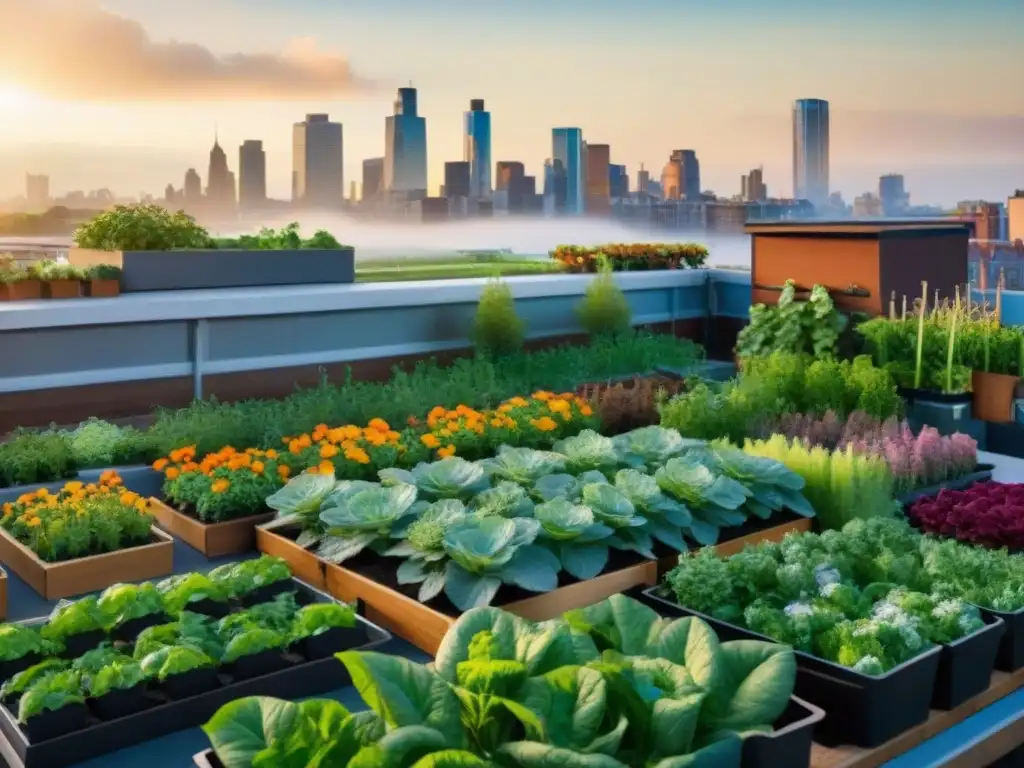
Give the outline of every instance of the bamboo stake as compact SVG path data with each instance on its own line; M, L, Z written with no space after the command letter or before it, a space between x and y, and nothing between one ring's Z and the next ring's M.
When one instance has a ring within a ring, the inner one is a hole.
M902 320L905 322L907 318L907 298L906 294L903 294L902 301Z
M922 295L921 304L919 310L915 373L914 380L914 389L921 389L923 349L925 319L925 315L927 308L927 300L928 294L926 281L922 281Z

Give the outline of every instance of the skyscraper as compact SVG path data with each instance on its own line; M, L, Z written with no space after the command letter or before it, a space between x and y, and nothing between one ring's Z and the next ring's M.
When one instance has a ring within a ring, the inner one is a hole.
M642 163L638 172L637 181L637 190L638 194L645 196L649 194L650 172L644 168Z
M465 113L464 160L470 164L470 197L480 200L490 199L492 189L491 176L491 117L489 112L484 110L484 99L473 99L470 103L470 110Z
M50 206L50 180L48 175L42 175L26 174L26 199L29 212L36 213L46 211Z
M544 189L545 207L554 213L565 213L567 204L567 176L565 168L560 159L547 159L544 166Z
M701 201L701 186L699 161L694 150L674 150L671 154L669 160L664 167L661 182L666 200L674 200Z
M621 200L629 197L629 176L625 165L616 164L614 165L609 165L609 189L610 195L613 200Z
M878 196L881 201L884 216L898 216L905 213L909 202L909 196L905 190L905 181L903 176L899 174L887 174L879 178Z
M760 202L766 200L767 196L767 191L766 186L763 181L763 168L751 169L748 175L741 176L741 197L746 202Z
M379 198L383 189L384 161L384 157L365 159L362 164L362 201L368 201Z
M585 209L585 189L584 182L585 174L582 129L571 128L553 128L552 133L552 167L556 170L560 164L560 173L564 180L564 207L559 207L556 203L556 210L570 214L582 214ZM547 197L547 179L546 177L545 193Z
M459 162L445 162L445 196L450 199L458 197L470 198L473 190L472 183L472 163L467 161Z
M610 178L609 174L610 160L610 147L606 144L588 144L586 151L586 211L596 213L607 213L610 209Z
M386 118L385 133L384 187L387 192L406 197L421 197L426 195L427 185L427 151L425 118L417 115L417 92L415 88L398 88L398 95L394 104L394 114Z
M343 166L343 128L341 123L331 122L328 114L307 114L305 121L293 125L293 200L307 207L324 208L338 208L342 206L345 192Z
M829 171L830 120L828 102L820 99L802 99L795 102L793 108L793 176L794 198L805 199L817 206L827 203L830 194Z
M267 200L266 187L266 158L262 141L256 140L245 140L239 149L239 206L244 210L252 210L262 208Z
M189 168L184 178L183 195L184 201L188 204L194 205L200 203L202 199L202 178L194 168Z
M228 166L226 154L219 144L219 140L215 137L215 143L210 152L207 185L207 202L210 207L218 211L226 211L235 207L236 201L235 179Z

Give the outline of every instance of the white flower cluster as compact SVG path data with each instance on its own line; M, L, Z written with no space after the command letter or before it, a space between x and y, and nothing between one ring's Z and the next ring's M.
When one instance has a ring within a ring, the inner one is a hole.
M809 616L815 614L815 608L811 604L803 602L793 602L785 606L784 613L791 618L794 618L802 616Z
M899 606L887 601L881 601L875 604L872 614L872 618L854 631L854 636L869 636L877 634L885 624L898 632L905 646L911 651L915 651L923 647L925 643L918 630L919 620L905 612Z
M841 579L838 569L828 564L823 563L818 565L814 569L814 579L820 588L833 584L838 584Z
M879 659L872 655L868 655L861 658L853 667L854 671L862 674L871 675L879 675L883 673L884 669Z

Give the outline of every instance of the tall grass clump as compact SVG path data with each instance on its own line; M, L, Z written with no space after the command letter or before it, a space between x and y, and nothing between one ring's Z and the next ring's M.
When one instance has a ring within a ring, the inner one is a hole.
M474 320L471 334L473 342L478 352L484 356L493 357L515 353L522 349L524 337L524 323L516 311L515 302L510 289L506 283L496 277L487 282L481 294Z

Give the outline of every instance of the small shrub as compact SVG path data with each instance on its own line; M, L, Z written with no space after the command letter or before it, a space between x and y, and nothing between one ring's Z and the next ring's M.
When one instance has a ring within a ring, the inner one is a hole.
M149 204L117 205L113 210L100 214L76 229L73 236L75 244L81 248L112 251L135 250L160 250L209 248L212 242L207 230L197 224L193 218L182 211L173 214L161 206Z
M487 283L482 291L472 329L472 340L480 353L487 356L505 355L519 351L522 347L524 336L524 323L517 313L513 296L507 284L496 278Z
M610 267L606 261L602 265L599 275L591 282L577 308L577 313L583 326L590 336L616 335L628 332L631 328L632 312L627 299L621 289L616 284Z
M76 470L69 441L64 434L46 434L22 433L5 443L0 443L0 487L6 487L47 482L73 476Z
M580 396L590 402L599 417L603 431L607 434L620 434L637 428L659 424L660 417L658 410L659 404L682 390L684 382L645 378L637 378L628 383L622 382L613 385L592 384L581 387Z

